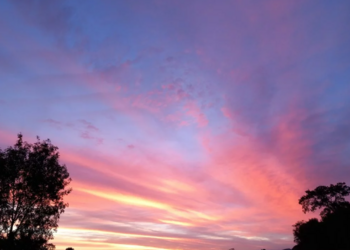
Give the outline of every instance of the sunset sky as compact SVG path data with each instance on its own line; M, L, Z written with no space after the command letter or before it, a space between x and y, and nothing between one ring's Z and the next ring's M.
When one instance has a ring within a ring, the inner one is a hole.
M292 224L318 214L304 215L298 202L305 190L333 183L350 181L350 1L295 0L291 1L225 0L136 0L64 1L0 0L0 148L13 145L19 132L23 133L25 141L34 142L37 135L43 139L50 138L53 144L59 146L60 162L66 165L71 175L73 192L66 198L70 205L62 216L53 242L58 250L73 247L77 250L227 250L232 247L238 250L280 250L293 247Z

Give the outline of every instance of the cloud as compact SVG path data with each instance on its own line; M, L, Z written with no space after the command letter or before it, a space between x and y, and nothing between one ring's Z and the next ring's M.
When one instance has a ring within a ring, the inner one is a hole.
M92 140L96 142L98 144L102 144L103 142L103 138L96 137L91 135L88 131L83 132L81 134L81 138L87 139L88 140Z
M78 120L85 126L85 129L96 132L97 131L99 131L99 129L97 128L89 122L83 119Z

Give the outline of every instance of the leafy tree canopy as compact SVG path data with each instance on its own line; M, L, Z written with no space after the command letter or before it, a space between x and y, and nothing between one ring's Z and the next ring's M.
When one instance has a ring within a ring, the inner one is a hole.
M62 199L72 191L67 187L71 181L66 166L59 164L59 157L58 148L51 144L50 140L41 141L38 137L36 142L32 144L23 141L23 136L19 134L18 139L14 146L6 148L5 150L0 150L0 250L16 249L25 250L34 249L43 250L54 249L54 245L48 243L49 239L53 239L53 232L57 230L60 215L64 212L68 204Z
M313 190L307 190L305 195L299 199L299 203L302 207L304 213L311 211L312 212L318 209L323 209L320 216L325 216L326 214L331 213L341 207L348 206L349 202L346 201L344 197L350 194L350 187L343 182L335 185L325 186L320 186Z

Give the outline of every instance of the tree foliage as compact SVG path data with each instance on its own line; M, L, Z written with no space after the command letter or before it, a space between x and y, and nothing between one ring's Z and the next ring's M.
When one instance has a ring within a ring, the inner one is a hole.
M59 157L58 148L51 144L50 140L41 141L38 137L36 142L32 144L23 141L23 136L19 134L16 144L3 150L0 149L0 250L15 249L25 250L34 249L43 250L50 249L54 249L54 245L48 243L49 239L53 239L53 232L57 230L60 215L64 212L68 204L62 199L72 191L67 187L71 181L66 166L59 164Z
M350 203L343 197L349 195L350 191L350 187L345 185L345 183L339 183L335 185L325 186L320 186L311 191L307 190L305 195L299 201L303 208L303 212L315 211L317 209L323 209L320 214L321 218L320 220L313 218L307 221L300 221L295 224L293 232L294 236L294 241L298 244L292 249L299 250L341 250L350 249Z
M348 206L349 203L346 201L344 197L350 194L350 187L344 183L337 183L336 185L324 186L320 186L313 190L307 190L305 195L299 199L299 203L302 207L304 213L308 212L312 212L318 209L322 209L321 216L331 213L335 211L339 208L344 206Z

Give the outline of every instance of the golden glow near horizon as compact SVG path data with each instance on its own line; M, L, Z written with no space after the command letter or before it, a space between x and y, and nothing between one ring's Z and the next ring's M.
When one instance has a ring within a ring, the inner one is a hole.
M183 240L183 238L170 237L162 236L151 235L141 234L128 233L114 232L110 231L93 229L77 228L60 228L60 229L59 233L69 235L66 233L80 234L84 233L88 233L100 235L110 235L126 237L131 238L152 238L156 239L175 240Z
M149 200L131 195L128 195L115 192L109 190L99 191L83 188L78 187L76 190L92 195L117 202L135 206L147 207L159 209L183 218L204 219L204 220L213 221L219 220L220 216L211 216L201 212L192 210L183 210L177 209L167 204ZM174 224L176 223L171 223Z
M73 245L84 247L84 249L96 249L97 245L98 246L100 250L101 248L106 249L111 249L126 250L130 249L141 250L181 250L179 249L161 248L148 246L131 244L122 244L106 242L98 242L82 240L70 240L69 242ZM92 248L91 245L95 245Z
M142 206L160 209L167 210L167 209L171 209L171 207L165 204L153 201L130 195L126 195L115 192L105 191L104 192L100 191L96 191L89 189L81 188L77 188L77 190L96 196L104 198L110 200L118 202L136 206Z
M185 226L194 226L193 224L185 222L178 221L166 220L159 220L162 222L170 224Z

